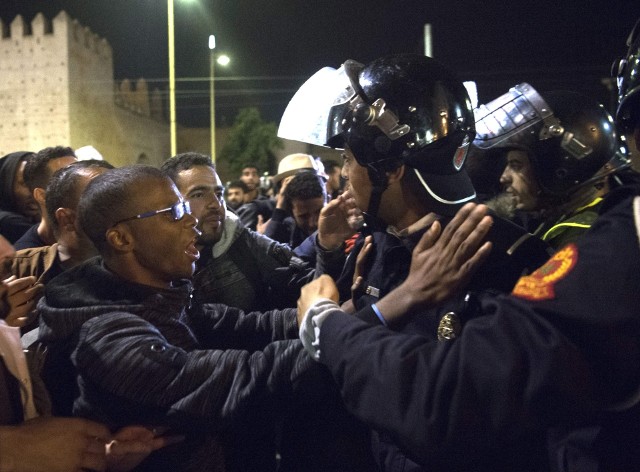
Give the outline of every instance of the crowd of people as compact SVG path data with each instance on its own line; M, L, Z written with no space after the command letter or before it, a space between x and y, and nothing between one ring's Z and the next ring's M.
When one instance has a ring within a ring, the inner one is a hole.
M281 118L279 136L340 151L342 164L299 153L283 157L265 195L258 168L246 164L237 180L224 185L210 156L190 151L167 158L160 168L142 165L115 167L103 159L79 160L73 148L57 145L34 152L13 152L0 161L0 470L21 472L97 470L261 472L468 471L640 471L640 318L637 282L640 271L640 180L630 157L640 150L640 20L614 70L619 92L615 116L589 98L567 90L540 92L528 83L516 84L503 95L473 109L463 82L436 60L416 54L389 54L366 64L347 59L339 69L323 68L301 85Z

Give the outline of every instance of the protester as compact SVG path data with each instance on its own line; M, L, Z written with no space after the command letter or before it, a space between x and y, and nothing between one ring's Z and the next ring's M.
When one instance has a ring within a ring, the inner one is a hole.
M200 255L193 278L194 300L201 303L222 303L249 311L291 307L295 306L300 287L313 278L313 268L295 256L288 247L243 226L235 215L227 211L223 200L224 188L210 157L202 154L190 152L177 155L162 163L162 171L173 180L185 200L189 202L194 216L198 219L198 229L200 233L197 243Z
M14 245L17 250L45 246L53 244L55 238L51 227L52 223L49 219L46 209L46 188L51 177L56 170L66 166L73 162L78 161L71 147L55 146L42 149L31 158L25 166L24 175L25 183L38 205L40 219L39 223L31 227Z
M295 249L308 237L318 229L318 222L321 210L327 202L327 197L324 179L314 171L299 171L295 174L284 178L282 187L278 195L276 207L271 218L266 224L264 231L265 236L277 241L288 245L291 249Z
M244 166L240 179L249 188L245 194L244 204L236 211L243 225L255 232L259 223L267 220L271 217L275 204L272 199L261 193L259 172L256 166L249 164Z
M22 151L9 154L0 159L0 233L12 243L21 237L39 218L39 211L38 206L24 182L24 170L27 160L35 153Z
M112 435L104 425L80 418L63 418L50 416L50 404L48 394L38 375L37 357L32 351L25 356L20 340L19 330L7 325L5 320L13 317L11 303L6 301L9 288L3 280L7 275L15 249L0 235L0 319L0 401L0 469L18 472L74 472L78 470L107 470L115 472L125 472L133 469L152 452L181 438L157 437L155 433L141 426L127 426Z
M245 183L239 180L231 182L227 184L226 189L226 199L227 207L235 213L244 203L245 195L248 191L248 188Z
M85 189L78 208L80 225L102 255L68 270L49 282L38 308L41 316L40 339L49 349L49 372L75 370L79 384L66 386L74 392L73 414L107 423L112 428L135 422L186 436L185 441L154 453L140 466L140 470L209 470L224 464L227 470L275 470L274 437L261 436L261 426L285 410L293 391L305 390L305 378L322 374L311 366L298 340L295 309L250 314L224 305L200 305L192 302L190 278L199 257L197 221L171 180L156 169L145 165L116 168L94 178ZM332 385L315 382L309 394L329 394ZM255 430L247 430L244 444L241 425L251 425ZM220 444L225 445L223 459ZM261 442L251 440L260 435Z

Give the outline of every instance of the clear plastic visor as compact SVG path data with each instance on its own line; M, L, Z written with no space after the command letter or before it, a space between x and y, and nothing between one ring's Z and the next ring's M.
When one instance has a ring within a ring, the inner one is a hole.
M474 145L483 149L487 149L499 144L503 143L524 130L553 116L553 112L535 89L525 82L510 89L507 93L488 103L478 106L474 111L476 134Z
M320 146L327 146L329 142L339 131L340 126L336 126L335 121L344 115L350 101L356 94L346 74L344 65L337 69L326 67L321 69L309 78L298 90L288 104L281 119L278 131L278 137Z

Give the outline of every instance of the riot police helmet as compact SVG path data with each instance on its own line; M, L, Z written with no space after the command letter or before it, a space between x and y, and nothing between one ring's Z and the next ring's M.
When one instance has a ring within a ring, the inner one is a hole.
M349 59L337 70L325 68L309 79L294 96L283 116L279 130L280 137L341 149L348 148L359 164L367 168L375 193L382 193L386 185L385 173L403 164L411 168L423 186L436 201L445 204L459 204L475 198L475 191L463 167L469 146L475 135L473 109L464 84L437 60L417 54L397 54L380 58L366 65Z
M473 144L478 148L490 152L518 149L526 151L531 161L540 188L547 195L564 196L603 177L598 171L619 152L620 144L612 117L601 104L583 95L568 91L556 91L539 94L530 84L524 83L511 88L509 92L485 105L481 105L475 110L477 134Z
M614 63L612 70L613 76L617 78L618 91L618 105L616 113L616 121L621 131L626 132L634 128L640 121L640 19L639 19L628 37L626 44L628 48L626 56Z

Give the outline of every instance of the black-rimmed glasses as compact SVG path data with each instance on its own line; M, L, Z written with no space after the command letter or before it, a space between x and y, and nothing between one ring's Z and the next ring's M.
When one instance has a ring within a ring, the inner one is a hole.
M191 210L190 205L188 201L180 201L172 206L164 209L146 212L134 216L119 220L112 225L112 227L124 222L151 217L159 214L166 213L170 212L172 217L173 221L178 221L182 219L186 214L191 214Z

